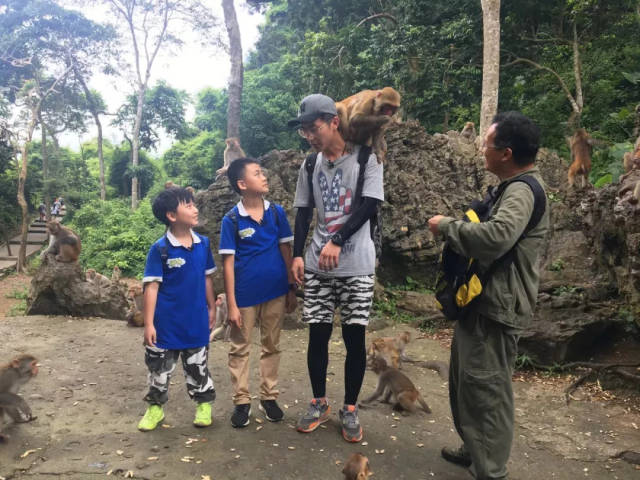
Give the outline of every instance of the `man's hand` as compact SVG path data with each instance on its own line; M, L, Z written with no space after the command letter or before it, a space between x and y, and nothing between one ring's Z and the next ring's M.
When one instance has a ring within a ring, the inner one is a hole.
M298 285L304 285L304 261L302 257L294 257L292 261L291 268L292 274L295 280Z
M229 311L228 313L229 317L229 321L234 324L239 328L242 328L242 318L241 313L238 307L236 306L229 306Z
M292 313L296 310L297 306L297 298L295 294L295 290L289 290L289 291L286 296L285 303L285 311L288 315Z
M319 267L321 270L328 271L338 267L339 258L341 250L341 247L336 245L330 240L322 249L320 254L319 261Z
M429 229L433 235L437 235L440 233L439 230L439 224L442 219L445 218L443 215L436 215L428 220L428 223Z
M156 337L156 330L154 326L153 325L149 325L144 327L144 344L148 346L155 347L156 345L157 338Z

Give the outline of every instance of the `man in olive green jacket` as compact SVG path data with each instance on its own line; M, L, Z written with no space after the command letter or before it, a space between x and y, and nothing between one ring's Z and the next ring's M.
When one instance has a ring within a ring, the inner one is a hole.
M509 457L513 438L514 404L511 382L520 330L530 324L538 292L539 274L538 260L549 224L549 215L546 206L540 221L521 239L534 211L534 195L530 186L523 182L512 181L521 176L531 175L545 188L539 171L534 164L540 141L539 128L529 119L516 111L495 116L482 145L486 169L498 176L501 182L509 183L495 204L488 222L470 223L437 214L429 220L429 228L434 235L440 234L457 253L477 260L483 270L513 248L513 261L499 264L489 278L482 294L471 306L464 318L456 323L452 345L449 384L450 401L454 423L463 443L460 448L443 447L442 454L446 460L468 467L476 479L507 479L506 463Z

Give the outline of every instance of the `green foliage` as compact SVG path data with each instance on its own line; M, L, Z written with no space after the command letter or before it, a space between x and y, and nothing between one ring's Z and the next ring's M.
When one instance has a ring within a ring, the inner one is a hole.
M162 162L167 176L176 184L185 186L190 185L197 189L206 189L208 185L212 183L215 175L215 170L221 167L223 163L224 140L219 130L213 132L203 131L196 136L174 144L162 157Z
M134 169L131 163L131 149L129 145L123 144L121 146L114 148L109 168L108 182L116 191L119 196L125 196L129 197L131 194L131 181L134 171L137 175L141 194L141 198L145 196L152 185L155 179L159 174L158 168L154 166L147 154L141 149L139 153L139 163L137 169Z
M151 245L164 234L165 228L152 214L149 199L143 200L135 211L131 211L129 202L125 199L116 199L103 202L97 200L91 201L75 212L69 227L76 231L82 240L82 250L80 261L84 268L91 268L108 275L116 264L125 276L132 276L141 277L144 267L147 253Z
M20 289L15 289L11 292L7 294L6 293L6 298L19 299L25 300L28 296L28 288L24 287Z
M549 268L550 271L555 271L559 272L563 270L565 266L565 262L561 259L558 259L553 262L552 263Z

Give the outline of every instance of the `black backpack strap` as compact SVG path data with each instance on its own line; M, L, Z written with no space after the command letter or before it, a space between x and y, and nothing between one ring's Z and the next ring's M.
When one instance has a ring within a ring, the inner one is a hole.
M223 216L229 218L232 222L236 236L237 237L239 236L238 229L238 223L237 210L236 206L234 206Z
M279 215L274 203L271 202L269 205L269 211L271 211L272 216L274 216L275 223L277 231L279 231Z
M156 244L156 248L157 248L160 254L161 262L163 270L163 272L168 258L168 244L167 246L168 239L165 233L158 243Z
M367 163L371 154L371 146L361 145L358 155L358 160L359 168L357 180L356 189L354 197L354 201L360 203L362 202L362 192L363 190Z
M315 206L315 202L313 192L313 175L317 159L318 154L317 152L311 154L307 156L304 163L307 174L308 185L309 193L309 207L313 208Z

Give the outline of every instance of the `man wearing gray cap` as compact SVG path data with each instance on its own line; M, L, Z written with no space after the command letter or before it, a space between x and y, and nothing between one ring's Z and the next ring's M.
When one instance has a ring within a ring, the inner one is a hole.
M317 153L307 157L299 171L294 205L297 209L295 225L293 271L296 282L305 286L304 292L303 321L309 324L309 339L307 359L313 397L308 409L298 420L297 430L308 434L329 419L330 410L326 394L326 376L328 364L328 344L331 336L335 309L340 308L342 334L347 352L345 363L345 395L343 408L339 410L343 438L350 442L360 442L363 435L358 416L357 401L366 368L365 332L373 297L375 262L375 248L370 232L369 221L376 212L378 204L384 200L383 185L383 168L368 147L356 146L350 152L338 129L340 123L334 100L324 95L313 93L302 100L298 116L289 122L309 143ZM303 252L315 206L317 210L317 220L311 241L303 260Z

